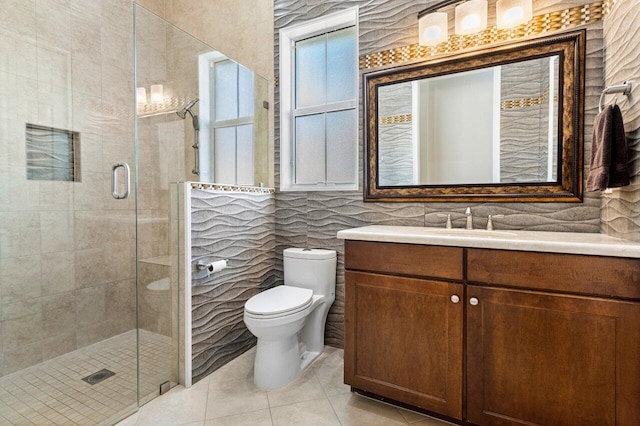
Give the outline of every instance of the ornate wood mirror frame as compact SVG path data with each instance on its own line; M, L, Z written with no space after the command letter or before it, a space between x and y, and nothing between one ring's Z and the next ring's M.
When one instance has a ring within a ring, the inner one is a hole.
M484 49L454 56L367 73L363 75L365 140L364 189L364 200L374 202L581 202L583 188L583 137L585 48L586 30L572 32ZM513 183L430 185L382 186L379 181L379 90L388 85L476 70L555 55L559 58L558 77L557 124L557 157L554 181Z

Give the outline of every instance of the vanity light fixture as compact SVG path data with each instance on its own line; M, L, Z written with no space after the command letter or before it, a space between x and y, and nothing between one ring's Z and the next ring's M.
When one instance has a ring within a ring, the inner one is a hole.
M448 41L448 16L446 12L437 12L442 8L456 4L455 11L455 34L461 36L473 34L483 31L487 28L488 12L488 0L442 0L421 11L418 15L419 27L419 45L432 46ZM497 0L496 7L497 29L510 29L529 22L533 16L533 0Z
M500 29L507 29L519 26L531 20L533 16L533 9L532 0L498 0L496 4L497 28Z
M476 33L482 31L487 28L487 16L488 4L487 0L470 0L455 7L455 33L459 35L467 35Z

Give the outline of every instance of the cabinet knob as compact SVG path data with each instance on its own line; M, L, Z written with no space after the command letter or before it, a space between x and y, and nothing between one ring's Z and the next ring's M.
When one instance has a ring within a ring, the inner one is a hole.
M470 297L469 303L473 306L474 306L478 305L479 301L477 298L473 297L471 299Z
M451 301L455 304L457 304L460 300L459 296L454 294L455 295L452 295L450 299L451 299Z

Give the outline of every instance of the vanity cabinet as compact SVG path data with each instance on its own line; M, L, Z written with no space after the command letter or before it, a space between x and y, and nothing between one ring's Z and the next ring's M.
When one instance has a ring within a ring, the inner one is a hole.
M462 249L456 248L348 241L345 271L346 294L345 325L346 330L345 351L345 381L353 387L451 417L460 418L462 413L463 286L461 280L463 276Z
M345 382L354 388L475 425L640 425L640 259L374 242L345 241L346 297L345 322ZM445 273L432 266L444 257L454 272ZM395 261L398 250L411 260Z
M462 333L463 319L462 298L463 286L459 284L430 280L354 272L346 272L346 326L349 330L345 344L345 378L351 386L452 417L461 416L462 374ZM460 302L454 305L450 300L453 295L459 295Z

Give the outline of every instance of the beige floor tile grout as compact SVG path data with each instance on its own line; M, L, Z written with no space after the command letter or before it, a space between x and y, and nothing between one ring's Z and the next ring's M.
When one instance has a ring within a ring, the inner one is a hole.
M299 408L286 408L300 404L307 407L313 407L317 405L328 405L325 411L327 418L335 419L341 425L353 425L352 416L363 409L369 411L371 416L377 416L377 403L392 407L397 417L393 416L395 424L408 424L419 423L431 418L427 416L423 418L416 417L415 421L410 422L413 416L407 418L407 412L396 406L369 398L354 394L347 388L343 392L340 387L335 386L338 380L337 371L342 369L343 361L340 350L329 350L329 353L312 366L312 374L298 378L299 382L291 384L293 390L298 391L297 385L306 385L305 381L314 380L318 383L323 393L317 392L318 387L310 386L305 388L304 392L310 392L307 400L303 395L301 400L294 400L283 405L272 406L276 393L270 397L268 391L258 391L253 383L252 376L242 373L253 364L248 362L246 358L237 358L218 371L211 374L197 383L207 387L205 394L206 402L203 412L204 419L193 424L205 424L209 422L231 422L230 418L268 409L269 417L264 417L265 424L269 422L273 425L281 426L283 420L287 424L304 424L305 412L298 412ZM238 412L220 417L208 418L214 415L209 398L212 394L213 390L211 386L219 375L223 377L233 371L232 380L224 380L220 383L236 381L238 386L246 386L248 393L263 392L267 397L267 407L259 408L249 405L241 408ZM326 381L329 377L333 377L332 381L327 381L323 384L319 373L324 365L326 367L325 371L329 376L324 376ZM295 419L283 418L283 411L294 415ZM134 424L140 425L140 415L146 407L142 407ZM173 426L186 425L193 425L186 423L177 423ZM159 398L172 398L171 393ZM386 421L380 413L379 421ZM361 404L362 399L366 399L369 403ZM243 377L238 380L234 377ZM347 403L344 407L339 405ZM443 426L449 424L442 422ZM273 410L278 410L276 415ZM432 424L438 424L437 420ZM339 413L345 417L341 418ZM356 403L356 407L351 406ZM318 411L313 415L318 415Z

